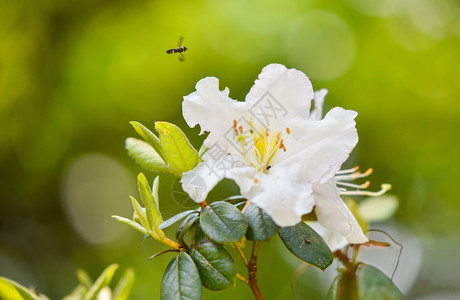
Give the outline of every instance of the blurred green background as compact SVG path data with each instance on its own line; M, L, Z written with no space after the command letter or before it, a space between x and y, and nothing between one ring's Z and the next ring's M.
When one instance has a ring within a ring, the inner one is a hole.
M181 116L181 97L192 92L197 81L206 76L218 76L222 88L228 86L234 99L242 100L265 65L275 62L301 70L309 76L315 89L328 88L326 107L340 106L358 111L357 125L360 141L348 164L374 168L371 189L377 190L381 182L390 182L401 203L394 221L378 224L406 246L394 279L410 299L459 299L460 238L459 171L460 1L451 0L241 1L178 1L0 0L0 274L31 286L55 299L65 296L77 283L75 268L85 268L94 278L110 263L119 262L122 269L133 266L138 274L131 299L158 299L162 273L172 255L167 254L150 263L144 260L163 247L109 218L114 214L130 217L132 212L128 195L137 196L135 178L140 169L124 152L124 139L135 134L128 122L136 119L153 130L154 121L163 120L178 124L189 134L194 145L199 147L204 137L197 137L198 129L189 129ZM300 262L292 259L276 238L268 245L262 246L260 260L260 286L267 299L281 299L302 298L321 299L334 271L300 270L292 276ZM161 208L166 218L183 209L171 196L172 177L161 178ZM219 293L205 291L204 298L251 299L250 289L238 282L236 288ZM166 55L165 49L176 47L179 36L184 36L185 62L179 62L177 55ZM390 250L369 249L371 263L378 265L380 257L392 255ZM220 190L228 195L239 190L228 181ZM154 174L146 174L153 181Z

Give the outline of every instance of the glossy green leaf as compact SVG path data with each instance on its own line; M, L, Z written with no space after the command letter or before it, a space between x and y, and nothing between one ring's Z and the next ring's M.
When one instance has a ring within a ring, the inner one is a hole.
M137 133L155 150L162 160L163 162L167 162L166 156L165 156L161 146L160 140L156 135L143 125L140 123L135 121L131 121L130 123L134 128Z
M149 186L148 182L144 174L140 173L137 179L138 183L138 187L141 198L144 205L147 219L149 226L149 228L154 229L159 227L162 221L161 213L157 209L156 204L156 200L153 195L152 191Z
M180 241L184 240L183 239L183 236L187 233L192 225L198 220L199 216L199 214L198 213L195 213L188 215L180 225L178 229L176 234L176 238Z
M129 219L114 215L114 216L111 217L115 219L118 221L127 225L144 234L145 235L149 235L149 232L143 227L138 223L132 220L129 220Z
M231 286L234 285L236 276L236 268L233 259L226 249L222 245L216 244L209 240L202 232L198 225L195 246L194 244L190 251L190 255L194 261L198 269L203 286L211 290L222 290Z
M176 174L180 176L184 173L194 168L198 163L199 159L198 154L189 141L186 136L176 125L165 122L156 122L155 126L159 134L160 142L169 166Z
M188 215L197 211L193 210L187 210L182 212L181 212L162 222L160 226L159 227L160 229L164 229L172 225Z
M303 222L291 227L284 227L278 232L281 238L288 250L300 259L312 265L324 270L331 264L333 259L332 252L324 241L313 229Z
M153 148L147 143L141 140L134 138L127 138L125 142L125 147L127 150L129 155L135 160L143 167L149 170L161 172L172 172L172 171L167 164Z
M133 269L130 268L126 270L121 278L118 282L114 290L112 298L114 300L126 300L128 299L132 289L133 283L134 285L135 274Z
M118 264L113 264L109 266L102 272L102 273L91 287L88 292L85 296L84 300L96 300L98 294L101 290L104 287L109 285L112 279L114 274L118 268Z
M161 300L197 300L201 299L201 283L199 274L196 266L191 257L186 252L182 252L172 260L168 265L163 276L161 287Z
M4 277L0 277L0 299L5 300L40 300L39 296L29 289L14 281Z
M357 279L359 298L361 300L401 300L405 299L404 296L398 288L392 281L389 277L386 276L383 272L376 268L372 266L364 264L360 264L357 271Z
M248 225L246 220L242 213L235 207L227 202L218 201L212 203L205 208L202 212L199 219L200 221L200 225L206 235L212 240L219 243L230 242L239 242L246 232Z
M244 212L244 215L248 223L248 229L245 237L249 240L253 240L264 241L268 240L278 231L280 227L276 224L273 221L269 215L265 213L262 209L253 204L249 205Z

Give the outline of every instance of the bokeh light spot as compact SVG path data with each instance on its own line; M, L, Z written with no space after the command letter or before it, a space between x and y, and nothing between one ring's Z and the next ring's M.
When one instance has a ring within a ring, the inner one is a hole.
M306 14L294 21L287 35L286 42L286 52L290 63L305 72L311 78L315 80L330 80L338 78L342 75L351 67L355 54L355 40L351 29L348 24L339 17L331 13L323 11L313 11Z
M130 173L121 165L115 160L107 156L100 154L93 153L91 154L86 154L75 159L70 165L64 179L62 187L62 199L65 212L70 222L78 234L88 242L96 244L102 244L120 240L126 231L125 226L120 226L110 217L113 215L129 216L132 212L128 195L135 195L135 183Z

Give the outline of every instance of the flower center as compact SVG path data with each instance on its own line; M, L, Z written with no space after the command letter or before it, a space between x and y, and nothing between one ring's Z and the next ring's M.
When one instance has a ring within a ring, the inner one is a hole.
M233 128L245 158L251 165L266 173L271 167L270 163L280 148L286 153L286 148L283 142L283 137L281 132L270 132L268 128L264 127L260 130L256 130L252 121L249 123L250 127L248 133L242 126L238 126L238 122L234 119L233 124ZM286 133L290 135L290 129L286 127Z

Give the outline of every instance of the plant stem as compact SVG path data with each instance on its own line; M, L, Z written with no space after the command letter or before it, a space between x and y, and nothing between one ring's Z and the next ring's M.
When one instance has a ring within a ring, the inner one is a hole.
M340 275L337 288L337 296L341 299L358 300L359 298L357 291L357 280L356 273L359 263L355 262L356 256L351 259L348 257L347 253L342 252L341 250L338 250L333 253L335 257L337 257L343 265L344 268L339 270L341 274ZM356 254L356 251L353 253Z
M200 203L199 204L200 208L202 209L206 208L207 204L205 199L204 201L203 201Z
M249 277L249 285L253 292L257 300L263 300L263 297L258 287L257 282L256 274L257 270L257 261L258 245L258 241L254 241L253 243L253 247L250 261L248 265Z
M173 249L175 250L179 250L181 249L181 245L178 243L166 237L165 238L161 240L161 242L167 245Z
M245 277L239 273L237 271L236 276L236 277L242 281L243 282L249 285L249 280Z
M241 248L239 244L238 243L234 243L232 244L242 258L244 262L244 263L247 267L249 266L249 262Z
M246 203L241 212L244 213L247 208L248 206L249 208L250 202L251 204L250 200L247 200Z

